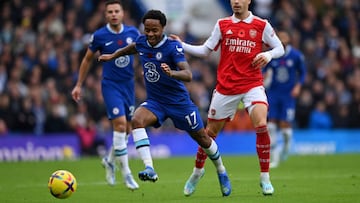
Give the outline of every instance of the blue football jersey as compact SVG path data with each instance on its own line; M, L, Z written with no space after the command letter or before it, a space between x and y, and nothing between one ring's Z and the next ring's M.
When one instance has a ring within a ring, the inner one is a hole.
M295 98L291 96L291 92L296 83L300 83L303 84L305 77L306 73L306 69L303 55L299 51L289 46L286 47L285 55L279 58L273 60L265 67L263 71L268 71L268 69L272 69L273 73L270 84L266 90L269 104L269 108L268 119L276 119L291 122L294 120L295 114L295 110L296 102Z
M273 59L270 62L263 70L265 73L268 69L272 69L273 73L271 80L270 86L267 88L267 92L273 94L281 94L288 93L292 90L296 83L304 83L306 73L306 69L305 65L304 58L301 52L288 45L284 56L279 58Z
M97 30L92 36L90 42L89 49L94 52L98 51L102 54L110 54L121 48L122 48L134 42L136 38L140 35L139 31L133 26L128 26L123 24L121 30L117 33L111 30L109 23L107 25ZM114 60L111 60L107 62L103 62L103 78L115 81L119 81L130 80L134 78L133 61L133 56L125 55L127 56L122 56Z
M145 86L146 84L147 98L150 100L154 100L166 104L185 104L190 101L190 97L188 92L185 86L182 81L169 77L160 67L161 63L165 63L169 65L171 69L178 70L177 63L181 62L186 61L183 49L181 43L175 40L171 40L165 35L163 39L157 46L153 47L147 42L146 36L142 35L136 39L136 48L138 52L141 62L144 74Z

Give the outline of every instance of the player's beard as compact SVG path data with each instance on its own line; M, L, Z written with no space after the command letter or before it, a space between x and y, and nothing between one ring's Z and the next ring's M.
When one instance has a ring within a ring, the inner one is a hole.
M115 29L120 29L120 26L121 24L119 20L115 20L117 21L110 21L110 26Z

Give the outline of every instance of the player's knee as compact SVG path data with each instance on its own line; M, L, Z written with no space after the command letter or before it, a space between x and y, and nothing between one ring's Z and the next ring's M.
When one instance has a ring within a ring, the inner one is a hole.
M209 136L203 135L205 136L199 136L197 140L197 143L203 148L209 148L211 144L212 140Z
M126 130L126 125L122 124L113 124L113 127L114 131L121 132L126 132L127 128Z
M208 136L215 140L216 136L217 136L217 133L215 131L208 129L206 131Z
M116 118L112 120L112 124L114 131L121 132L126 132L127 128L126 123L126 119Z
M145 127L143 125L143 121L142 120L135 117L131 120L131 125L133 129L141 128Z
M206 148L210 146L211 142L211 138L204 132L206 131L199 131L195 133L190 133L191 137L202 147Z
M254 121L253 124L254 128L263 127L261 126L266 126L267 128L268 125L266 120L260 120L258 121Z

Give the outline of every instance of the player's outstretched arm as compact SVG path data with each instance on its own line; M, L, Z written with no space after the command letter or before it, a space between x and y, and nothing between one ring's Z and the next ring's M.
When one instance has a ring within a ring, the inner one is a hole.
M113 53L109 54L103 54L98 57L98 61L102 61L103 62L107 61L112 60L121 56L128 55L136 54L137 52L135 45L135 43L134 43L127 45L127 46L120 49L119 49Z
M208 48L205 44L199 45L194 45L188 44L182 41L179 36L178 36L174 34L171 34L169 35L171 39L179 41L182 45L186 53L188 53L198 57L207 57L212 51L212 50Z

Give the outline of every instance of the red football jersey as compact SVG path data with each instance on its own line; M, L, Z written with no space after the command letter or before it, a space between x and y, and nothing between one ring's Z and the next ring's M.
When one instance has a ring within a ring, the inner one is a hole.
M272 42L279 40L270 24L265 20L251 14L246 20L239 20L232 16L218 20L211 37L205 43L208 48L215 50L220 46L221 52L220 61L218 65L217 74L217 83L216 88L219 93L226 95L231 95L240 94L248 92L251 88L263 85L263 77L260 69L255 67L251 64L256 55L263 51L263 44L275 44Z

